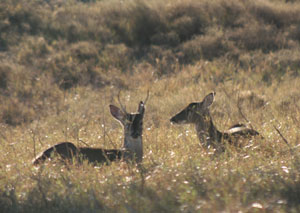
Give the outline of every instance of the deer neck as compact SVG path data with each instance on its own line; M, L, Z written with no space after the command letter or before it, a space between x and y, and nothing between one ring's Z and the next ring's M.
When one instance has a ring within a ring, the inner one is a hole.
M197 135L199 139L201 144L206 148L210 147L211 146L217 149L218 148L218 144L221 142L223 135L214 125L212 119L210 115L209 115L202 118L199 117L199 118L195 124L196 126Z
M124 150L129 152L125 152L125 158L127 159L134 160L138 163L142 161L143 155L143 149L142 136L138 136L137 138L133 138L130 134L125 134L124 140L124 144L123 148L126 149Z

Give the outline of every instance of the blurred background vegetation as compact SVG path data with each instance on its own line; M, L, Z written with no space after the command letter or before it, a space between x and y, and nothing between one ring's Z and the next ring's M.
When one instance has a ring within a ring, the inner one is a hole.
M148 69L157 79L179 72L183 66L192 65L201 60L216 61L227 64L234 64L236 70L242 69L251 72L261 72L263 81L269 82L274 78L279 78L287 72L292 72L294 76L299 76L300 60L299 44L300 40L300 7L295 3L286 3L282 1L240 1L234 0L194 1L190 0L180 1L114 1L36 0L32 1L22 0L3 0L0 4L0 101L6 103L1 110L2 115L0 119L4 123L15 125L31 121L36 117L35 113L40 113L42 108L52 107L50 102L57 99L57 93L79 86L87 86L97 89L110 85L120 88L126 88L131 84L117 77L116 73L129 73L138 72L142 69Z

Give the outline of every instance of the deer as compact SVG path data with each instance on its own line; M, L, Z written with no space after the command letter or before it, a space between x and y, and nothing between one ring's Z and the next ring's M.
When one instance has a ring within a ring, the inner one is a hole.
M214 102L215 92L212 92L205 96L202 102L193 102L191 103L181 111L175 115L170 119L170 122L176 124L195 124L195 127L200 144L206 149L212 147L218 152L225 152L225 146L224 142L228 141L227 142L236 146L240 146L239 139L244 138L250 138L259 135L257 131L242 124L236 124L232 126L225 132L220 132L216 127L213 122L210 112L209 108L212 104Z
M38 165L44 162L48 159L51 159L55 156L59 156L61 160L65 161L73 162L73 160L81 164L86 160L93 165L98 164L109 163L113 161L124 160L128 162L130 161L139 164L143 161L143 144L142 140L143 126L143 121L145 110L145 105L148 99L149 95L149 90L145 101L140 101L138 105L138 109L136 113L128 113L123 105L122 105L119 97L120 93L118 95L118 100L121 108L114 105L109 105L111 115L123 126L124 130L124 143L122 149L105 149L101 148L79 147L70 142L62 142L55 145L49 148L37 156L33 161L33 165Z

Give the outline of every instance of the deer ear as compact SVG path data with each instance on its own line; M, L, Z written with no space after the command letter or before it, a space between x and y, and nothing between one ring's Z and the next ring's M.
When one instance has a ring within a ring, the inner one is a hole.
M124 116L125 116L123 112L117 107L113 105L109 105L111 114L112 114L112 116L118 120L121 120L119 121L123 120Z
M217 93L213 92L209 94L203 99L202 103L203 101L203 107L207 108L213 103L215 94Z
M139 114L143 114L145 110L144 102L142 100L139 104L138 108L138 112Z

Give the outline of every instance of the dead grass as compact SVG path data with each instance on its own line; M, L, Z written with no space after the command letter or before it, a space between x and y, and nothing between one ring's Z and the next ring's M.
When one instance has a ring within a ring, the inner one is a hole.
M298 78L285 76L285 80L275 82L269 87L261 83L259 74L243 72L236 73L231 81L215 84L212 80L194 79L199 73L197 66L183 68L177 75L156 81L146 80L141 84L133 79L145 79L146 73L123 77L132 82L131 89L123 92L121 97L128 110L135 111L137 101L144 99L147 88L151 88L151 97L147 105L144 127L144 152L143 171L133 166L120 163L94 168L86 164L79 166L64 166L60 164L47 164L38 169L32 167L31 160L34 156L34 148L38 152L60 141L72 141L83 147L83 141L92 147L121 147L123 133L119 125L109 114L107 104L116 102L117 90L106 87L100 90L79 87L66 93L60 107L61 110L37 121L18 127L1 125L1 173L2 177L1 188L1 204L8 212L20 210L25 212L40 211L78 212L85 211L106 212L125 211L143 211L147 212L160 211L172 212L213 210L214 211L251 211L262 209L266 211L295 211L299 208L297 187L299 175L297 147L299 136L299 106L298 99L299 93L295 86L299 82ZM206 151L201 148L192 126L180 126L170 125L169 118L191 101L201 100L205 94L213 90L217 92L216 101L212 107L212 115L216 125L220 130L224 130L236 122L245 122L239 113L237 106L239 97L247 97L247 93L238 95L240 91L252 91L249 98L244 100L249 104L243 104L242 109L248 120L266 139L256 139L243 149L227 148L227 152L215 158L210 151ZM220 72L216 63L199 62L203 75L215 72L214 76L218 76ZM261 107L256 105L254 94L264 94L266 103ZM289 142L292 152L273 127L275 125Z

